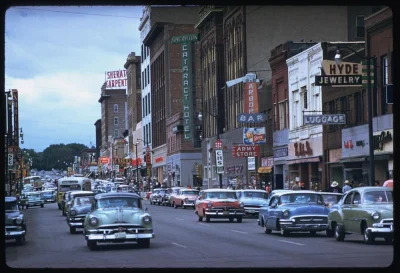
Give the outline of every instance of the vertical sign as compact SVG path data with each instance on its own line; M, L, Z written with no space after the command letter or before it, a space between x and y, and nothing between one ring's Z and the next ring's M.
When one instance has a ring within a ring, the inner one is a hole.
M256 162L255 157L248 157L248 170L251 171L256 170Z
M245 85L244 89L245 95L244 97L245 101L244 108L244 112L249 114L254 113L258 113L258 90L257 83L255 82L246 82Z
M224 172L223 167L223 150L216 150L216 161L217 173L219 174Z
M18 90L14 89L13 88L12 92L14 108L13 110L14 112L14 146L19 146L19 128L18 109Z

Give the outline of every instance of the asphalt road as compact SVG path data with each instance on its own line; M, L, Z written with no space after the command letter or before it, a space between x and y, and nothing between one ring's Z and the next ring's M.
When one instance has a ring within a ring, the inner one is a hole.
M242 223L230 222L226 220L211 220L211 223L198 222L193 209L177 209L152 205L148 205L148 212L152 215L156 237L151 242L150 249L139 249L135 243L115 244L100 244L98 251L91 251L87 248L85 239L81 233L71 235L65 220L56 204L46 204L44 208L36 207L24 211L28 226L28 231L25 245L19 247L12 241L6 241L6 262L8 266L20 268L42 268L46 267L55 268L113 267L117 268L128 267L171 267L283 267L382 267L390 265L393 259L393 245L385 245L383 239L377 239L376 245L364 245L361 235L347 235L345 242L338 242L333 238L327 238L323 232L313 238L306 234L295 234L290 237L283 237L277 233L269 235L263 233L263 229L257 225L257 218L245 218Z

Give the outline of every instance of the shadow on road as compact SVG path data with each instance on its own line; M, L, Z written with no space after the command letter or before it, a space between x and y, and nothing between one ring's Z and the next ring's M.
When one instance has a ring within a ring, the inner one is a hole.
M142 251L147 249L139 247L137 243L133 242L127 242L125 243L98 243L96 251L111 251L133 249L137 249ZM164 244L155 244L151 243L150 247L148 250L154 249L158 249L167 248L168 246L167 244L163 245Z

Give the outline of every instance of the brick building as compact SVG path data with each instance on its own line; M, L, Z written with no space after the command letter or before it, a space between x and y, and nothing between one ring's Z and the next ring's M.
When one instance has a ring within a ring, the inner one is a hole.
M102 137L101 132L102 134L101 128L102 130L101 123L101 119L99 119L95 122L94 127L95 125L96 139L96 154L95 156L97 161L100 156L100 153Z
M193 185L195 177L195 165L200 163L201 156L198 148L199 142L195 141L196 137L193 128L195 121L196 108L199 108L195 85L196 71L195 67L199 65L195 52L196 45L192 42L192 50L185 55L192 61L189 75L192 83L190 87L192 93L188 93L192 102L187 106L190 111L183 116L184 104L183 86L185 82L182 77L184 70L182 58L182 45L173 43L171 37L184 35L195 34L194 24L197 20L198 7L149 7L150 10L146 13L149 28L143 38L143 45L149 48L150 64L151 106L151 129L144 134L151 133L152 155L152 177L161 182L166 182L170 185ZM186 119L188 126L190 139L185 139L185 131L181 129Z

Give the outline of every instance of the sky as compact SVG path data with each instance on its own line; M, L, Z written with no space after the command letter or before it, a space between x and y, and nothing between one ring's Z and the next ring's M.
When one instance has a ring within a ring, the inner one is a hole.
M5 89L18 89L19 126L23 131L25 144L20 144L21 148L33 149L39 153L52 144L80 143L88 146L95 145L95 121L101 118L101 106L98 101L105 78L105 72L124 69L124 65L130 52L140 55L140 33L138 28L142 11L141 6L93 6L67 7L47 6L19 7L15 6L6 11L5 22Z

